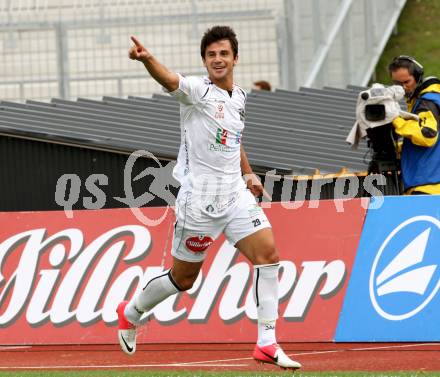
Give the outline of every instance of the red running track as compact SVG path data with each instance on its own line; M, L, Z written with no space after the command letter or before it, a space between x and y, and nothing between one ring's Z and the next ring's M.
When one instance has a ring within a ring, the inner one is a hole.
M0 371L8 370L39 369L43 370L56 369L88 369L113 369L120 370L133 369L156 370L210 370L273 371L278 369L273 366L256 364L251 357L253 345L249 344L166 344L164 345L139 345L135 356L126 356L116 345L34 346L0 346ZM290 343L282 345L288 355L303 364L302 371L440 371L440 343Z

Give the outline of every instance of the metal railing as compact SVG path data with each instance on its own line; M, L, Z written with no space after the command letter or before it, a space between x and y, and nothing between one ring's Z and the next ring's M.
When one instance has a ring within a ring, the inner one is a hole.
M145 73L143 66L127 59L127 51L131 44L129 38L131 34L137 35L153 53L171 69L187 74L204 74L199 49L200 37L206 29L215 24L228 24L234 28L239 38L240 49L235 81L249 91L254 81L262 79L271 82L272 86L293 90L303 85L316 87L329 86L343 87L349 84L365 86L406 0L226 0L221 2L209 0L5 0L0 3L0 99L22 101L26 99L47 100L53 97L67 98L138 95L147 96L162 89Z

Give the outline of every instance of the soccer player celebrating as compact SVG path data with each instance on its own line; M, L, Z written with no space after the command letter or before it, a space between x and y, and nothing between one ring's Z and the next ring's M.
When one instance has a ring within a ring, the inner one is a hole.
M176 165L173 174L181 186L176 202L176 220L172 247L173 265L169 271L150 280L139 294L135 295L130 302L121 302L117 309L119 325L118 336L122 350L128 354L134 354L136 347L136 326L140 325L140 316L171 295L190 289L198 275L209 247L223 231L226 237L254 265L253 289L258 315L258 339L252 356L258 361L274 364L283 368L297 369L302 365L289 358L277 344L275 334L275 326L278 315L278 280L279 258L270 224L262 209L257 204L255 198L263 193L263 188L257 177L253 173L242 145L246 92L234 83L233 72L238 60L238 41L233 30L226 26L216 26L206 31L201 41L201 56L208 73L207 77L185 77L169 70L157 60L135 37L131 37L134 45L129 51L129 58L142 62L150 75L180 102L181 132L181 144Z

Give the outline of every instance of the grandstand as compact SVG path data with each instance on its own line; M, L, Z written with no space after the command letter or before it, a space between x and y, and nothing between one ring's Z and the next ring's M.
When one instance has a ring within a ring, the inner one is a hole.
M355 90L335 91L330 88L311 92L307 87L296 92L280 90L273 92L255 91L249 94L247 105L247 124L245 142L249 157L256 169L262 173L272 169L293 175L310 175L318 170L322 173L336 173L344 168L353 173L365 170L366 166L364 159L367 147L363 146L357 150L350 150L344 140L355 121L354 112L357 93ZM98 101L80 98L76 101L53 99L51 103L28 101L24 104L5 101L1 101L0 120L3 132L51 142L61 141L69 144L130 153L138 149L146 149L162 159L176 159L180 139L179 116L178 104L171 96L158 94L151 98L131 97L124 99L105 96L102 101ZM266 143L270 138L270 146Z
M50 103L29 100L25 104L7 101L0 102L0 127L3 144L3 179L7 182L19 179L21 190L33 189L34 195L16 189L1 198L9 198L3 206L15 208L10 196L30 198L25 205L22 199L14 201L19 207L36 205L54 209L53 193L58 177L67 172L74 172L85 178L90 174L103 172L110 177L109 191L120 194L122 190L122 179L127 155L137 150L146 150L154 154L165 166L176 159L180 141L179 110L178 104L172 97L162 94L156 94L149 98L132 96L126 99L106 96L101 100L80 98L75 101L54 98ZM364 140L357 150L352 150L344 140L355 121L355 103L360 87L350 87L346 89L326 88L321 89L303 88L297 91L278 90L274 92L252 91L248 96L244 142L249 159L256 172L264 179L267 173L271 176L282 175L274 190L274 200L281 200L282 181L287 179L295 181L336 178L340 176L358 176L361 181L366 174L369 160L369 151ZM323 188L319 198L334 198L331 184ZM32 185L26 181L37 171L46 178L34 181ZM156 165L154 161L144 162L145 166ZM17 170L23 172L20 179L16 177ZM384 188L386 193L393 193L392 188ZM115 200L109 206L121 206ZM48 196L36 200L35 195ZM154 205L165 204L159 200ZM293 187L292 199L297 188Z

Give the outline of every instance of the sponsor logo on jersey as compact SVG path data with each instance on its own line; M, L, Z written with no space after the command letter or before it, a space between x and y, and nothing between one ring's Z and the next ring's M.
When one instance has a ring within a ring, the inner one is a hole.
M208 145L208 149L209 151L222 152L226 152L228 153L237 151L237 148L235 147L231 147L226 145L209 143Z

